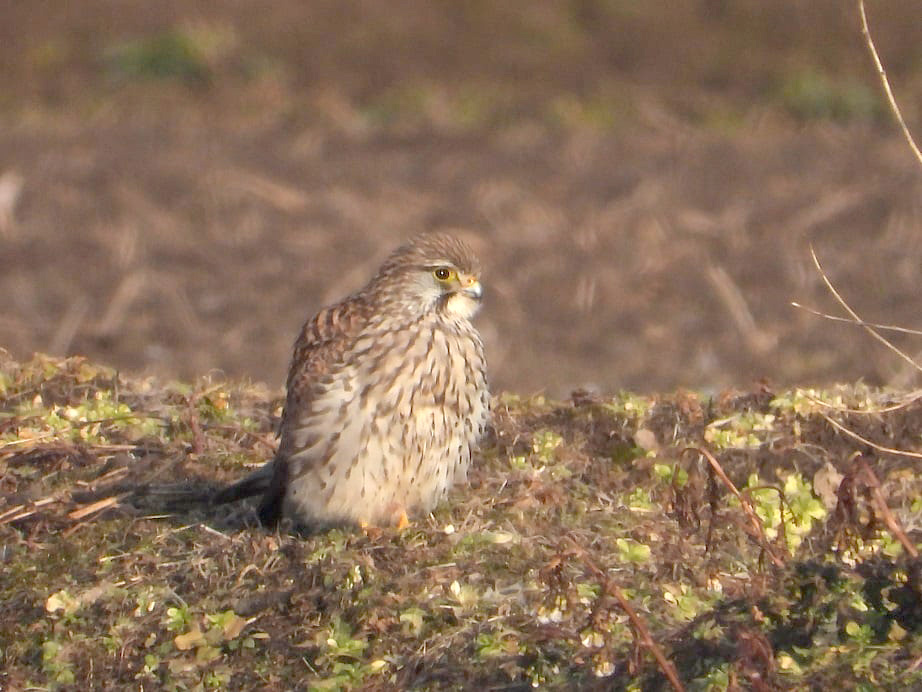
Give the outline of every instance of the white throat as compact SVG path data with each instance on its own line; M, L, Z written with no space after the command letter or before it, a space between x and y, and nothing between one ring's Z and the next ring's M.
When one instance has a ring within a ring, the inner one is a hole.
M462 293L454 293L447 300L445 306L445 312L452 316L468 320L472 318L480 308L480 302Z

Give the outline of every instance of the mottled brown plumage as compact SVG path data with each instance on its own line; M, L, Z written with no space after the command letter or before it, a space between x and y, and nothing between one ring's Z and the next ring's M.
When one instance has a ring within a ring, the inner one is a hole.
M448 235L423 235L396 250L364 288L339 303L326 308L306 322L296 342L288 379L279 450L273 462L218 495L219 502L263 492L260 515L265 523L275 523L282 515L309 527L349 524L389 525L400 521L409 513L429 511L455 482L465 478L472 454L488 420L489 402L482 342L470 320L480 306L480 265L468 245Z

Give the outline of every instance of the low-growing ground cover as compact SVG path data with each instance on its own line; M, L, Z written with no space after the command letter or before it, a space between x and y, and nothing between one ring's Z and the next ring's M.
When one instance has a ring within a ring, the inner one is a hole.
M568 402L501 394L494 400L495 424L467 488L459 488L432 514L404 529L336 530L308 537L259 527L249 506L215 507L207 501L213 490L271 456L281 398L256 385L204 379L188 384L129 378L85 360L36 357L27 363L5 362L0 376L0 688L185 689L480 688L668 688L671 678L688 689L817 689L843 682L865 689L907 689L922 684L922 588L916 550L922 505L916 459L882 450L922 451L922 405L913 396L852 385L826 390L728 392L710 399L690 391L651 397L574 394Z

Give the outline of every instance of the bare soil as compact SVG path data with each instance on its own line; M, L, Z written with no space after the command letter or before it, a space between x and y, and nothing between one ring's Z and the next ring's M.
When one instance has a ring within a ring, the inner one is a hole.
M530 2L528 10L407 0L397 3L273 3L270 9L196 3L92 2L64 10L6 3L3 10L0 164L5 200L0 205L0 344L22 359L34 351L87 355L125 370L187 378L212 369L281 387L296 329L318 307L360 286L392 247L417 232L452 229L473 239L485 260L488 300L480 322L487 343L495 389L565 395L574 387L652 392L682 387L710 391L767 378L779 385L855 380L908 385L915 373L859 331L791 308L790 300L835 310L808 255L812 243L842 293L866 319L918 328L922 173L889 118L858 30L855 9L838 3L683 2L667 10L602 2ZM914 1L870 6L872 25L911 126L919 132L922 36Z

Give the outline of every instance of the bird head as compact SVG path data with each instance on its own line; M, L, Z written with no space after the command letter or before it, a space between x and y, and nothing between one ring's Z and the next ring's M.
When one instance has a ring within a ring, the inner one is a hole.
M470 319L479 309L484 294L480 279L480 264L470 247L453 236L437 234L419 236L395 251L383 266L376 280L387 284L393 300L406 310L419 314L435 311L463 319Z

